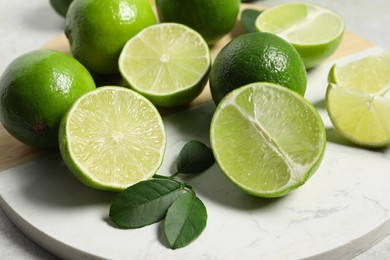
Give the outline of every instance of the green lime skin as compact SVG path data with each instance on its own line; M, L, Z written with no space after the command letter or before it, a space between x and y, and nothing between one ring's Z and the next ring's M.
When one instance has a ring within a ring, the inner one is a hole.
M199 32L204 38L209 45L212 45L232 30L236 23L240 8L240 0L160 0L156 0L156 5L159 18L163 22L174 22L184 24Z
M95 83L91 75L82 64L72 57L58 51L43 49L32 51L20 56L10 63L0 79L0 120L5 129L13 136L20 141L30 146L42 149L54 149L58 147L58 129L61 118L73 102L84 93L96 89Z
M299 54L293 46L281 38L273 34L256 32L240 35L227 44L217 55L211 70L209 80L212 97L217 105L223 97L235 89L250 83L259 82L271 82L288 88L304 96L307 82L307 73L303 62Z
M294 46L297 50L302 58L305 64L306 69L310 69L314 68L322 63L334 53L340 45L343 38L343 33L338 37L336 38L330 42L322 44L314 45L304 45L294 44Z
M67 11L69 7L69 6L73 0L50 0L50 3L54 10L60 15L64 17L66 16Z
M74 0L70 6L66 16L65 33L69 42L72 54L78 60L88 69L93 72L106 75L119 73L118 64L119 56L123 47L127 41L144 28L156 23L156 18L150 5L147 0Z

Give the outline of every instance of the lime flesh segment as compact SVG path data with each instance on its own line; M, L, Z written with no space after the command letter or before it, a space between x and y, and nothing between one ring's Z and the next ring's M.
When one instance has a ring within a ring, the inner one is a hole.
M294 46L300 54L305 64L306 68L311 68L317 65L332 54L337 48L341 42L345 27L343 19L339 15L332 11L317 5L304 3L285 3L266 10L256 19L256 28L260 31L273 33L283 38Z
M343 64L335 64L332 68L329 75L329 85L327 90L326 101L328 113L335 128L340 134L350 141L357 144L370 147L380 147L390 145L390 53L384 52L382 53L368 56Z
M325 151L326 139L324 125L318 113L313 106L302 97L289 89L270 83L253 83L235 90L226 96L218 106L212 120L210 133L211 143L217 162L227 177L240 188L253 195L264 197L275 197L282 196L301 185L312 175L319 165Z
M383 94L388 91L390 84L390 53L386 52L382 52L361 58L345 64L336 64L331 70L329 76L329 82L339 85L355 89L364 93L373 94Z
M151 100L155 105L165 107L172 107L188 103L201 93L207 81L207 77L211 66L210 50L203 38L195 31L183 25L172 23L164 23L146 28L130 40L125 46L120 56L119 63L120 71L123 77L133 89L141 93Z
M343 21L329 11L316 5L302 4L288 4L288 5L280 7L264 13L262 19L259 20L259 25L263 29L279 35L293 43L300 44L317 44L328 41L331 39L338 37L343 26ZM284 15L283 19L281 19L280 15ZM267 19L272 20L267 22Z
M78 100L72 107L61 123L60 132L60 151L68 168L84 183L89 186L100 189L119 191L142 180L152 177L161 165L165 151L166 141L165 131L161 117L156 109L146 98L131 90L121 87L106 86L89 93Z

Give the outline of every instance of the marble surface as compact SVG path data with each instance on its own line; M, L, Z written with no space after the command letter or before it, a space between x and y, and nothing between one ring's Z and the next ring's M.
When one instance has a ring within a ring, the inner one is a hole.
M16 0L10 1L0 0L0 35L1 39L0 48L0 73L4 70L9 62L22 53L38 48L62 32L64 24L63 19L54 12L49 5L48 1L36 0ZM390 50L390 31L386 29L390 22L390 16L388 16L388 10L390 10L390 2L387 0L374 0L370 1L362 0L334 0L324 1L318 0L316 1L306 1L321 4L335 10L344 17L348 30L352 31L389 50ZM0 259L57 259L52 255L33 242L17 229L11 221L6 216L2 210L0 210ZM390 239L389 237L355 258L360 260L371 259L388 259L390 256ZM285 1L271 0L269 1L258 1L259 4L271 6Z
M70 259L100 258L107 259L241 259L348 259L357 255L390 232L390 201L387 195L387 185L390 179L386 166L390 164L390 150L373 152L348 145L334 135L329 134L325 158L320 167L311 179L296 191L282 198L270 200L252 197L244 193L226 179L216 164L201 175L181 177L192 186L208 209L208 224L201 237L187 247L175 251L167 249L161 234L161 223L133 230L114 229L107 217L109 206L115 194L87 188L69 173L58 153L0 173L0 206L25 233L58 256ZM211 102L194 109L166 117L164 123L167 133L167 149L163 164L157 174L168 174L182 146L189 140L196 139L208 144L209 126L215 107ZM310 74L310 87L306 96L314 103L319 104L323 99L327 73L330 67L326 66ZM326 117L324 109L317 105L321 116ZM330 130L330 122L324 119L326 128Z

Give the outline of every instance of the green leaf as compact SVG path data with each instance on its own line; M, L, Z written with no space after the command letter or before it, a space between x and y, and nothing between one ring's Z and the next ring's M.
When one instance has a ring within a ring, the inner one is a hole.
M211 167L215 161L214 156L211 149L200 141L193 140L185 144L178 156L176 163L178 173L190 174L199 173L204 171Z
M119 194L115 199L111 205L109 215L112 221L119 226L125 228L136 228L145 226L159 221L165 217L168 209L172 204L184 191L184 184L170 179L150 179L152 180L143 181L131 186Z
M206 226L207 220L207 212L204 205L194 192L183 193L172 205L167 213L164 223L164 232L170 247L170 248L175 249L183 247L194 241L202 233Z
M261 11L253 9L244 9L241 14L241 23L246 33L257 32L256 25L255 27L255 22L257 18L261 13Z

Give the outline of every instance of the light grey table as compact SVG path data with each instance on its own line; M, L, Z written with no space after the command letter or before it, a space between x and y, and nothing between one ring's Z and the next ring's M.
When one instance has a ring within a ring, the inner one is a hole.
M38 48L58 35L63 32L64 24L64 19L55 13L51 8L49 4L49 0L0 0L0 74L4 71L7 65L15 58L21 54ZM311 0L306 2L310 2L319 4L337 11L345 20L347 29L358 34L363 37L380 46L390 50L390 0ZM7 217L0 208L0 259L58 259L36 244L19 231ZM369 250L358 256L354 259L360 260L377 259L390 259L390 236ZM257 3L268 6L273 6L280 3L290 1L276 0L264 0Z

